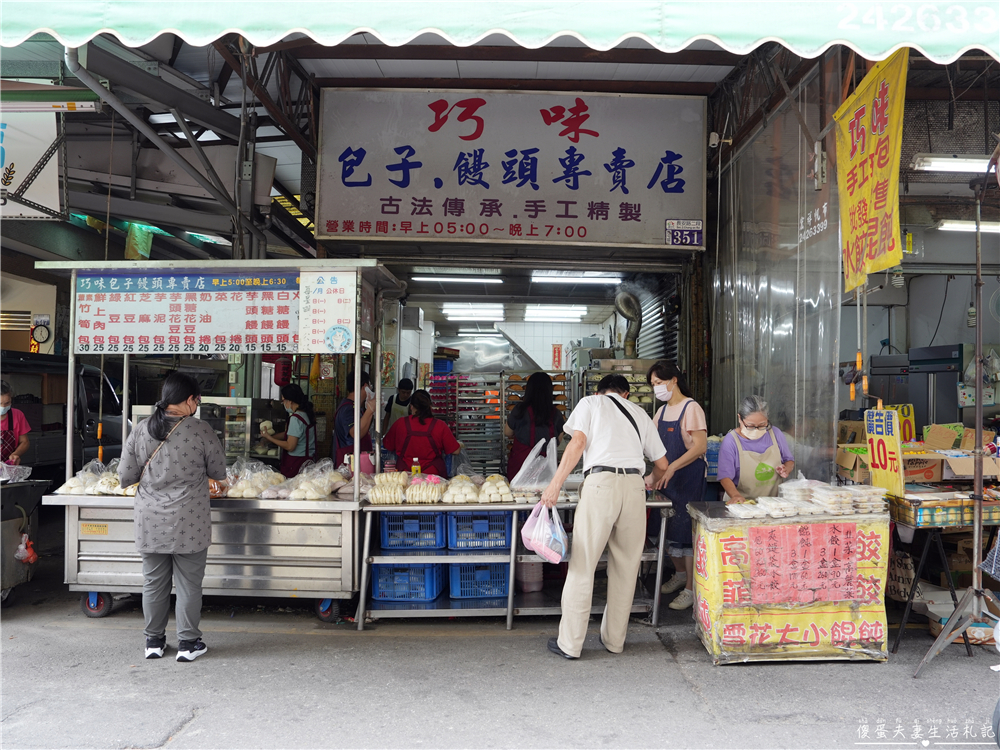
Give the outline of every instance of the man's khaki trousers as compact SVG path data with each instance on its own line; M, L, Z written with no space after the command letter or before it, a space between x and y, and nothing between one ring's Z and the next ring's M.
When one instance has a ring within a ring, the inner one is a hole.
M580 656L586 635L591 609L596 566L606 547L609 553L607 568L607 603L601 625L601 638L611 652L620 653L624 646L644 542L646 526L645 492L643 476L603 472L587 476L581 490L581 498L574 517L571 553L561 604L562 613L558 641L559 647L569 656Z

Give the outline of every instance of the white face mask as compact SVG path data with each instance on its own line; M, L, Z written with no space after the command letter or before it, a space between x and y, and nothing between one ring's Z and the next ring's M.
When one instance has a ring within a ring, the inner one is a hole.
M12 406L8 405L6 406L0 406L0 416L5 416L9 411L11 407Z
M657 384L653 386L655 396L662 402L667 402L672 398L673 390L669 389L667 385L663 384Z
M760 428L749 428L743 423L742 428L743 435L751 440L758 440L766 434L766 429Z

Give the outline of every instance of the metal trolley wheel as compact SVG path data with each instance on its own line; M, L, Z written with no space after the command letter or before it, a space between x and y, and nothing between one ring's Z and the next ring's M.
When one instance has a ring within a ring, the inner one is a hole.
M314 610L319 620L323 622L336 622L340 616L340 600L329 598L327 599L316 599L314 606Z
M81 598L81 607L85 615L90 618L101 618L106 617L111 614L114 602L112 595L107 592L86 592Z

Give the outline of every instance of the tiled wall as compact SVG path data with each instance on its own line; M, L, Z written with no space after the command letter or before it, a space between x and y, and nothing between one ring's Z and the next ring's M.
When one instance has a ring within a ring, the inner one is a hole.
M511 322L495 324L497 328L503 331L543 369L552 369L553 344L562 345L562 369L568 369L569 346L571 341L595 335L601 336L601 326L593 324L557 323L536 323ZM607 338L606 327L603 338Z

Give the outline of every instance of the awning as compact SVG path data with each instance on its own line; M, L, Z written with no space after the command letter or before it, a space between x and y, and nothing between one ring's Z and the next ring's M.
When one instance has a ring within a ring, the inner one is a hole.
M899 47L910 46L938 63L949 63L968 50L982 50L1000 61L1000 5L994 0L961 0L944 3L904 2L844 2L840 0L525 0L298 0L294 3L257 0L175 0L166 4L157 0L4 0L0 45L15 46L38 33L49 33L65 46L78 47L100 33L114 34L127 46L138 47L165 33L176 34L193 46L205 46L227 33L240 33L256 46L275 44L292 34L302 33L325 45L335 45L360 32L371 33L388 45L401 45L430 32L458 46L468 46L492 34L503 34L525 48L538 48L561 36L574 36L593 49L608 50L631 38L641 38L664 52L678 52L697 40L708 40L733 53L746 54L765 42L778 42L802 57L815 57L833 44L844 44L870 60L883 60Z

